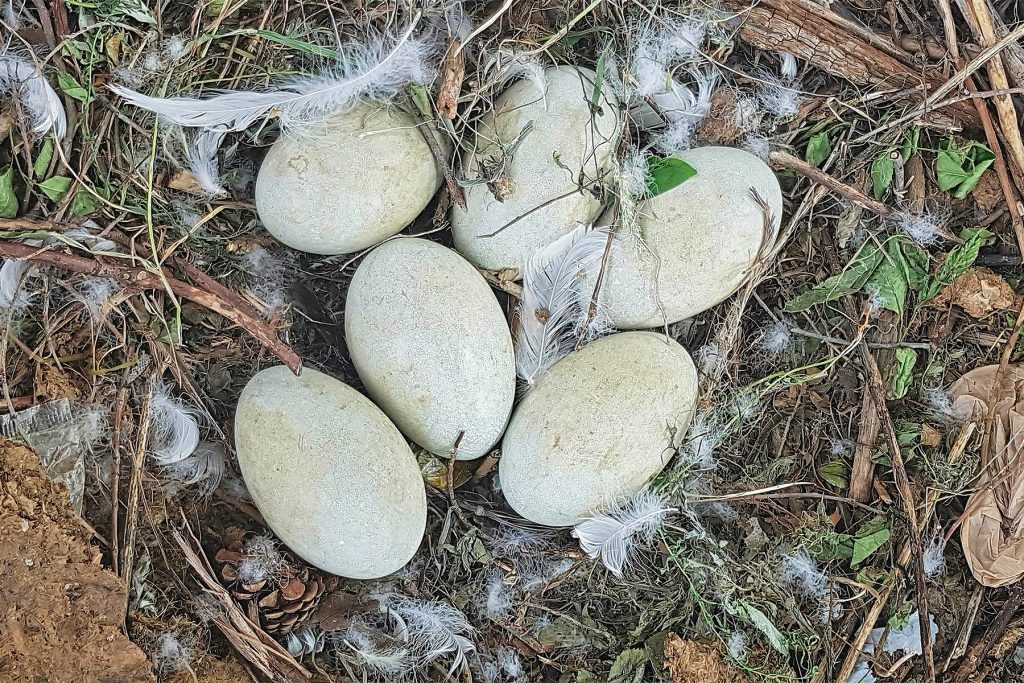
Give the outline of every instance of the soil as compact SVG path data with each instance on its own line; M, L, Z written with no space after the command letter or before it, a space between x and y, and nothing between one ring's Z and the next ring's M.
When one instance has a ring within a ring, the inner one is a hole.
M91 542L90 534L68 505L66 490L45 476L36 455L26 447L7 441L0 442L0 679L6 683L143 683L155 680L145 653L121 632L128 590L122 581L100 565L101 553Z

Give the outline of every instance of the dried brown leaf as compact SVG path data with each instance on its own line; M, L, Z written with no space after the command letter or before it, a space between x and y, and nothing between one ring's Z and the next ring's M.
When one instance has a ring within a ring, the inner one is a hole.
M984 318L996 312L1008 310L1015 310L1019 308L1020 298L1003 278L988 269L972 266L932 300L933 305L940 306L956 305L963 309L969 316L978 319Z
M980 421L992 418L991 447L985 451L980 475L974 492L970 497L961 530L961 541L968 564L975 578L986 587L998 587L1017 582L1024 576L1024 368L1008 365L1001 373L998 364L976 368L960 378L951 388L954 410L959 414Z

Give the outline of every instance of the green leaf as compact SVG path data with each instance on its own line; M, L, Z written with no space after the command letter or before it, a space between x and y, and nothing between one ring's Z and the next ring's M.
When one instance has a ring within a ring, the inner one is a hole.
M896 348L895 353L895 362L888 380L887 394L890 399L901 399L906 395L913 380L913 371L917 361L917 355L915 350L907 348Z
M95 196L83 188L79 187L76 191L70 207L72 214L77 217L82 217L87 216L93 213L98 209L99 203Z
M871 167L871 173L874 196L876 200L881 200L884 195L891 185L894 173L894 161L890 155L886 153L875 159Z
M419 111L425 118L432 118L432 113L429 96L426 90L422 85L413 85L409 86L409 93L413 101L416 105Z
M599 56L595 66L595 77L591 97L591 107L593 111L597 111L600 107L602 89L605 77L607 59L611 51L611 44L607 43Z
M948 253L936 273L922 293L922 301L926 301L934 297L968 269L976 260L981 247L985 245L994 235L990 231L980 228L965 228L960 235L962 242Z
M648 183L648 190L651 197L667 192L698 174L696 170L683 160L673 157L660 157L651 155L647 160L650 179Z
M648 657L648 660L655 671L663 671L665 663L665 643L671 633L667 631L660 631L647 638L645 645Z
M828 131L823 131L812 136L808 144L805 156L807 162L815 166L820 166L830 156L832 149Z
M64 176L54 176L38 184L38 189L51 200L55 202L59 201L65 196L69 189L72 182L71 178Z
M885 245L885 255L878 267L869 278L864 287L874 298L875 303L902 316L904 312L907 293L909 288L909 279L908 266L901 250L901 240L897 238L890 238Z
M609 683L624 683L633 679L637 668L647 662L648 658L647 650L638 648L624 650L617 656L611 668L608 679Z
M854 538L853 553L851 559L851 568L855 568L873 554L887 542L891 536L891 529L887 526L865 536L859 536Z
M975 140L960 148L951 137L942 143L936 157L936 169L939 188L944 191L954 191L955 198L962 199L976 186L982 175L994 162L995 156L989 148Z
M846 489L849 483L850 468L844 460L832 460L819 467L818 474L824 481L840 489Z
M906 260L908 276L908 284L913 291L920 293L926 289L930 280L929 267L929 256L926 250L911 242L904 242L901 247Z
M72 75L66 72L60 72L58 75L58 83L61 89L65 94L78 101L84 104L88 104L91 99L90 94Z
M0 177L0 217L5 218L16 218L19 207L19 203L13 188L13 167L9 167Z
M908 161L910 157L918 153L919 149L920 134L921 128L914 128L905 135L901 148L901 156L904 163Z
M885 254L874 244L870 242L864 245L842 273L830 277L813 288L786 303L785 308L786 312L797 312L805 310L814 305L834 300L848 294L860 291L882 261Z
M45 176L53 156L54 150L54 143L52 137L47 137L44 141L43 145L39 152L33 165L33 174L37 179Z
M771 646L783 655L788 655L788 643L786 638L763 612L753 605L744 601L736 603L741 617L746 617L750 624L762 632Z

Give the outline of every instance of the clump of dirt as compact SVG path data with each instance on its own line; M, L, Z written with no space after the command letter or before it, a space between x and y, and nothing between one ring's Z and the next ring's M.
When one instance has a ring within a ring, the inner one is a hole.
M100 551L90 543L90 536L70 507L66 490L45 476L37 456L27 447L3 440L0 444L0 680L13 682L44 681L51 683L91 681L142 683L155 680L145 654L123 634L121 629L127 596L126 587L114 574L100 565Z
M685 640L672 633L665 641L665 664L673 683L742 683L748 680L744 673L727 662L722 652L714 646L690 640Z

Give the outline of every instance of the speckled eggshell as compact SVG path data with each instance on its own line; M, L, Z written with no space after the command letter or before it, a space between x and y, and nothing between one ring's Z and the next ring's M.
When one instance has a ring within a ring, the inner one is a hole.
M599 339L561 359L537 382L516 408L502 443L499 475L503 493L511 507L526 519L539 524L558 527L574 525L583 518L634 494L668 462L690 423L697 401L697 374L687 350L663 335L649 332L623 332Z
M316 370L305 369L298 378L282 365L260 371L246 385L237 404L235 423L235 444L243 478L255 503L271 528L298 556L326 571L352 579L370 579L388 575L408 563L421 543L426 521L426 493L416 460L401 433L371 401L354 389Z
M772 170L759 158L743 150L723 147L702 147L675 154L695 168L698 174L678 186L643 203L641 209L640 227L647 250L617 238L601 288L601 299L611 325L619 329L651 328L680 321L713 307L731 295L742 285L758 253L764 232L764 214L750 193L752 187L768 203L777 221L781 220L783 207L780 185Z
M474 266L453 251L429 240L399 237L375 248L357 268L348 290L345 315L346 338L352 361L369 395L409 438L432 453L448 457L460 432L465 432L458 449L457 458L466 460L484 456L501 437L509 418L515 394L515 363L509 327L494 294Z
M290 247L315 254L343 254L363 250L401 231L424 209L438 189L442 176L413 116L394 107L376 103L362 103L332 119L324 129L298 135L285 135L273 144L262 164L256 183L255 200L260 220L274 236Z
M600 214L601 201L590 192L574 192L581 169L588 180L597 181L610 165L618 132L617 100L603 87L601 106L596 117L591 111L595 75L590 69L562 66L545 69L547 88L543 97L531 80L521 80L506 89L478 125L474 152L463 165L468 178L490 177L487 168L501 162L503 145L508 150L528 126L532 126L507 160L497 187L506 195L500 202L486 184L479 183L466 188L466 210L454 206L451 220L455 246L466 258L483 268L492 270L521 269L530 254L574 229L578 224L591 222ZM486 237L517 218L497 235Z

